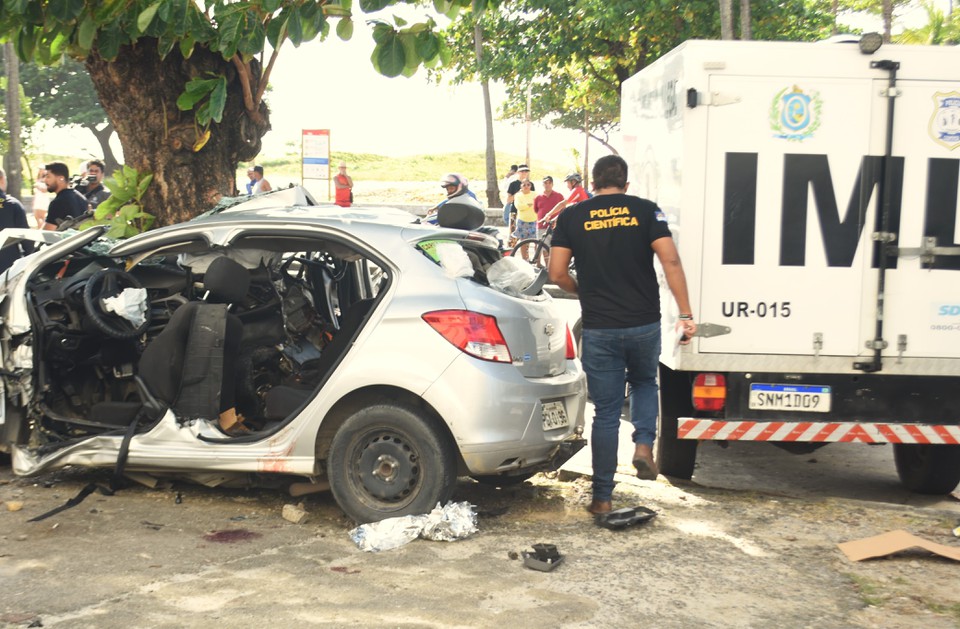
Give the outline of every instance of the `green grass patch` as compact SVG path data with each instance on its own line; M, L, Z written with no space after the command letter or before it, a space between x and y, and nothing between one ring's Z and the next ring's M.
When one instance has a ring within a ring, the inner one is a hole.
M850 580L861 599L866 605L878 607L882 606L886 601L888 597L883 593L881 583L863 576L850 573L846 573L845 576Z

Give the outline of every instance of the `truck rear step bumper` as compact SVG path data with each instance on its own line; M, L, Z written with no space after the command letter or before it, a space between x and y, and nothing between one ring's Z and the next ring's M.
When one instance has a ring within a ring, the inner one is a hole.
M850 442L873 443L942 444L960 445L960 426L905 423L843 422L821 422L721 420L690 418L678 418L678 439L702 440L749 441L794 442Z

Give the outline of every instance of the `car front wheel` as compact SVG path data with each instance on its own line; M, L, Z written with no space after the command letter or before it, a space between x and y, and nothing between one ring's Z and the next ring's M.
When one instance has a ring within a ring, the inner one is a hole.
M328 474L333 495L344 512L359 523L373 522L392 517L428 513L439 503L445 503L452 495L456 480L456 459L453 444L423 414L401 405L379 404L361 409L350 416L338 430L333 440L328 461Z

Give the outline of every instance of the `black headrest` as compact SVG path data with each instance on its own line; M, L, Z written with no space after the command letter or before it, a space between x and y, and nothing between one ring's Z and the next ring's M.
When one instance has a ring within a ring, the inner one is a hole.
M483 208L477 201L466 195L462 195L451 199L437 209L437 219L439 227L469 230L473 230L479 227L484 223L486 216Z
M209 266L204 276L204 288L209 292L208 301L219 303L234 303L242 301L248 291L250 284L250 273L239 263L225 256L221 256L215 259Z

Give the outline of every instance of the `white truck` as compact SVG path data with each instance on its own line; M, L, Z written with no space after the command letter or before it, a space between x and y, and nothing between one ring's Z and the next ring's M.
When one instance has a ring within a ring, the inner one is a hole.
M948 493L960 482L960 232L957 220L960 165L960 51L952 47L878 46L873 36L856 44L688 41L625 82L622 93L623 155L630 167L630 192L656 201L667 215L682 258L699 333L689 346L677 345L677 310L663 280L661 298L664 310L657 455L663 474L691 478L699 440L767 440L795 452L806 452L831 442L892 443L898 475L906 488L923 493Z

